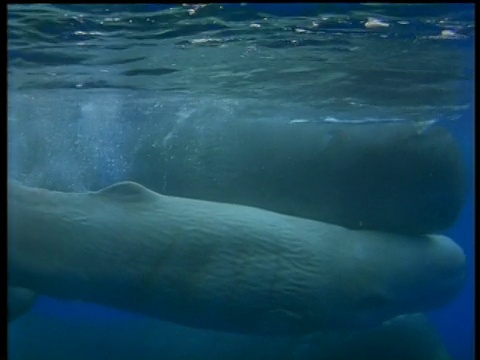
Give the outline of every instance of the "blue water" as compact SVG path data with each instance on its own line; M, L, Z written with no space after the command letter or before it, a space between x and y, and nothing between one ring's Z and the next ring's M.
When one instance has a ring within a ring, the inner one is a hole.
M131 149L146 130L170 121L187 122L194 117L217 118L304 119L318 121L323 119L385 121L434 121L449 129L459 142L469 173L470 189L466 204L454 227L446 231L466 251L468 266L468 278L465 288L449 305L427 315L440 333L453 360L474 359L474 120L473 99L474 7L470 4L310 4L213 4L205 6L180 6L152 4L124 5L10 5L8 16L8 94L10 173L31 185L82 191L100 187L128 178L132 161L125 149ZM102 337L102 329L126 328L130 324L144 335L151 324L141 317L89 304L70 303L42 297L30 312L36 317L70 322L81 321L84 331L95 334L82 345L107 351L114 338ZM11 328L11 359L26 358L20 349L26 345L41 346L42 334L38 334L38 342L23 339L20 325ZM365 26L370 17L384 24L374 27ZM42 335L48 340L61 335L53 330ZM31 318L30 327L43 331ZM135 339L126 347L135 352Z

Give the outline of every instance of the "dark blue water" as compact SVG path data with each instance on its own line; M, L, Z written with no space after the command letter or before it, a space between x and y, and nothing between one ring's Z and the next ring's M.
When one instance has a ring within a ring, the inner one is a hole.
M474 7L470 4L310 4L221 4L180 6L152 4L124 5L10 5L8 15L8 103L10 135L9 148L15 156L9 163L9 171L31 185L61 187L79 191L110 184L128 177L131 161L127 152L143 134L135 132L157 122L187 122L192 117L216 118L305 119L311 120L434 121L448 128L459 141L470 176L469 198L455 226L445 233L461 245L467 256L469 274L465 288L451 304L427 315L440 333L453 360L474 359L474 176L473 99ZM122 328L130 324L149 336L149 326L158 329L140 317L93 305L68 303L42 297L31 311L34 315L73 324L80 319L83 327L66 329L94 334L83 343L84 348L106 350L115 337L102 336L102 329ZM20 324L12 327L11 359L26 358L20 349L27 343L33 348L64 334L66 330L54 330L58 323L51 323L52 333L37 334L25 342ZM43 331L33 318L21 324L27 328ZM135 352L135 342L131 339L128 348ZM151 344L146 340L145 357Z

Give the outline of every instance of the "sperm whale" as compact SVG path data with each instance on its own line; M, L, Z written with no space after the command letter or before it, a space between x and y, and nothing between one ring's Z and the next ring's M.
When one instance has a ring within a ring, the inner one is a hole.
M465 275L465 259L463 251L451 239L439 235L409 236L362 230L351 230L338 226L276 213L251 207L160 195L134 182L118 183L96 192L66 193L28 187L11 180L8 185L8 285L60 298L93 302L193 327L230 332L269 335L294 335L320 331L372 327L401 314L421 312L443 305L453 298L462 286Z

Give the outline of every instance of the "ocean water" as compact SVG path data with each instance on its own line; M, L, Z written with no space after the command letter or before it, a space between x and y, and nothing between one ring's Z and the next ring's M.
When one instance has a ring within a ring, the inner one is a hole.
M151 137L172 125L183 128L195 123L239 122L254 119L258 121L308 123L416 122L448 128L460 144L469 177L468 197L456 224L446 231L466 252L468 273L466 286L450 304L426 315L439 333L453 360L474 359L474 125L474 7L470 4L310 4L106 5L8 5L8 127L9 175L29 185L69 191L95 190L118 181L131 179L140 168L133 154L146 143L153 148L163 146ZM278 359L295 346L288 342L216 337L207 333L195 332L97 305L62 301L41 296L28 314L9 325L9 359L47 358L52 359L104 359L108 358L171 359L247 358ZM168 174L157 180L165 192L172 187ZM306 351L296 351L294 359L309 358Z

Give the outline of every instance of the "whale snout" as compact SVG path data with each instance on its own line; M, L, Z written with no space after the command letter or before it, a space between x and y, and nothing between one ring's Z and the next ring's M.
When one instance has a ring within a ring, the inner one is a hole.
M430 270L435 278L430 289L431 294L427 296L432 299L432 306L435 307L444 305L453 299L464 286L466 278L466 260L465 255L460 246L446 236L436 235L431 236L436 250L432 255L432 259L430 260L431 266ZM429 262L426 263L428 267Z
M444 306L454 299L465 285L466 275L466 260L465 255L461 247L448 237L440 235L431 235L408 239L403 238L392 235L384 235L386 243L391 245L391 256L383 260L374 272L380 275L377 282L373 282L369 296L362 298L367 299L360 303L356 308L363 310L358 312L359 324L367 324L384 321L402 314L417 313L433 310ZM375 263L372 258L369 265ZM366 319L371 323L362 323ZM384 269L383 274L380 269Z
M399 305L403 304L405 308L406 312L421 312L431 310L445 305L449 302L458 294L465 284L466 274L466 262L465 255L461 247L448 237L441 235L429 235L424 244L424 251L416 253L411 253L411 261L409 262L410 272L409 276L405 278L405 283L401 282L397 284L402 291L404 295L399 297Z

